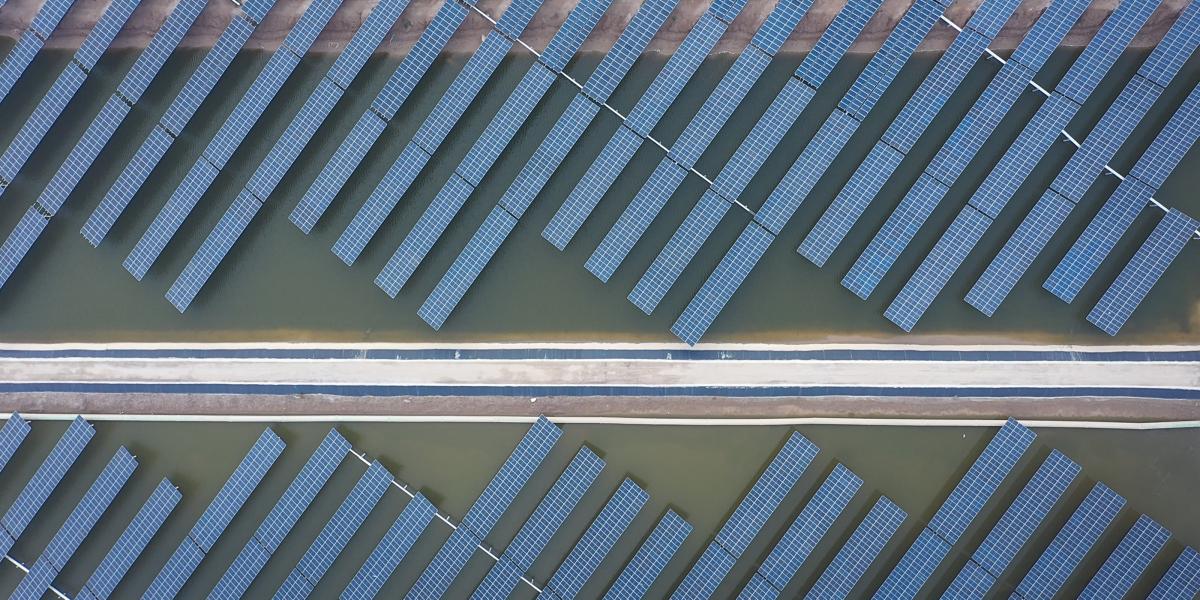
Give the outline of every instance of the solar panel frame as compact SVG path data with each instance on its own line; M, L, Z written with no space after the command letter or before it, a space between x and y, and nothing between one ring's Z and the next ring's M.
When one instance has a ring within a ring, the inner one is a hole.
M1055 91L1081 105L1088 100L1102 79L1160 3L1152 0L1147 2L1127 3L1118 6L1108 17L1076 61L1055 87Z
M41 6L28 27L28 31L34 32L44 39L51 37L53 33L73 3L71 0L46 0Z
M925 586L933 573L944 560L950 550L950 545L930 529L926 528L921 530L917 538L902 557L873 596L877 600L915 599Z
M526 433L462 519L462 526L472 530L482 539L486 537L508 507L561 437L563 431L541 415Z
M1175 22L1137 72L1137 76L1148 80L1163 88L1167 87L1200 42L1200 5L1191 1L1178 15Z
M1039 70L1090 4L1088 0L1058 0L1048 6L1010 57L1008 61L1017 63L1029 70L1035 72Z
M306 234L310 233L338 195L342 187L375 142L387 130L387 123L372 111L367 111L360 118L335 152L327 162L318 176L289 215L289 220Z
M713 539L734 556L739 557L743 554L771 516L807 470L820 449L800 433L793 431L787 440L717 532Z
M1106 560L1081 593L1082 598L1094 599L1105 598L1116 600L1124 598L1171 536L1170 532L1147 516L1141 514L1133 526L1122 539L1114 551Z
M156 126L150 130L149 134L113 185L107 192L81 229L81 233L93 247L99 246L159 161L175 139L160 127Z
M838 103L840 108L860 121L864 120L889 86L907 61L930 31L945 10L945 6L933 0L917 0L912 4L858 77Z
M628 299L645 314L650 315L677 280L728 211L732 205L710 189L701 198L689 213L630 293Z
M48 214L53 215L61 208L84 175L130 111L130 107L120 96L113 94L101 109L63 163L58 169L36 201Z
M949 542L956 543L1032 443L1037 434L1010 417L998 431L930 520L928 527Z
M736 600L773 600L779 597L779 590L775 589L767 580L754 573L740 591Z
M72 64L68 64L63 70L18 131L0 158L0 179L9 182L15 181L18 174L88 76ZM8 188L0 188L1 193Z
M187 309L261 208L262 204L254 194L243 190L220 219L165 294L168 301L181 313Z
M682 600L713 597L718 587L735 565L737 558L731 554L716 541L710 542L704 551L688 571L681 582L672 593L671 600Z
M23 259L30 250L37 239L48 224L48 217L35 205L27 209L10 234L0 246L0 288L4 285L12 276Z
M797 250L804 257L819 267L825 264L904 159L904 155L887 143L877 143L806 236Z
M1196 85L1172 115L1167 123L1134 165L1129 175L1140 180L1153 189L1161 186L1187 153L1200 135L1200 85Z
M280 48L289 50L299 57L307 53L318 36L341 4L341 0L313 0L308 6L297 22L291 27Z
M385 38L408 5L410 0L387 0L380 2L373 7L350 41L330 67L324 78L344 90L348 89L366 63Z
M139 0L113 0L105 9L102 15L95 23L73 57L74 68L82 69L86 73L91 71L124 25L134 10L139 4ZM69 64L68 69L73 68Z
M268 427L260 436L195 523L188 536L205 553L211 550L220 536L285 448L285 443Z
M717 5L713 4L699 18L629 113L624 122L624 126L641 137L648 137L663 115L678 97L687 83L721 38L729 24L716 16ZM739 2L735 14L740 11L745 2Z
M692 530L692 526L672 510L668 510L628 562L604 595L605 600L643 598Z
M80 595L86 593L88 597L97 600L104 600L113 594L125 576L138 559L183 497L181 493L168 479L163 478L86 581Z
M500 32L509 37L516 38L521 35L542 4L541 0L525 0L513 2L506 8L495 26L495 30Z
M16 43L9 51L0 65L0 100L4 99L12 89L25 71L32 62L44 44L43 38L30 31L25 31L18 39Z
M784 0L777 3L772 11L762 23L751 40L750 46L767 54L773 56L777 53L791 36L793 31L811 6L812 0Z
M474 143L471 149L456 168L454 172L474 187L480 186L483 179L548 91L557 78L556 74L538 65L532 65L523 77L520 83L488 125L485 131Z
M626 127L619 127L583 177L560 206L542 232L542 237L560 250L564 250L626 167L644 141L643 137Z
M255 24L236 14L229 23L224 31L163 114L159 121L163 128L175 136L179 135L229 66L256 28Z
M501 206L495 206L444 275L419 309L417 314L435 330L439 330L454 309L465 295L470 286L482 271L516 224L516 219Z
M451 585L483 542L469 529L460 526L451 535L421 574L405 596L409 600L443 598Z
M117 93L132 103L138 102L145 91L207 4L205 0L180 0L170 13L118 86Z
M945 598L985 598L991 589L995 586L996 578L973 560L968 560L941 596Z
M395 298L423 261L448 226L468 200L474 189L470 183L453 173L389 259L385 266L376 277L375 284L392 298Z
M260 23L267 17L267 12L271 10L271 7L275 5L275 0L247 0L241 3L242 11L251 17L255 22Z
M877 10L881 4L881 0L850 0L834 17L816 43L792 75L815 89L820 88Z
M575 598L649 499L649 495L632 480L625 478L616 491L609 499L561 564L557 568L544 588L544 592L551 592L562 599Z
M571 57L576 52L598 22L611 3L611 0L582 0L573 7L564 22L538 58L538 62L555 72L563 71Z
M1194 597L1200 593L1200 553L1190 547L1185 547L1182 552L1172 564L1162 578L1148 596L1148 600L1164 600L1177 598Z
M332 246L332 252L348 266L353 265L376 233L401 199L401 195L391 190L406 190L419 176L431 157L426 151L415 144L408 144Z
M1097 483L1017 586L1015 591L1027 600L1036 600L1052 598L1123 507L1125 500L1103 484Z
M821 598L847 598L870 566L890 540L907 516L905 512L886 497L881 496L822 573L805 597L814 599Z
M0 429L0 472L7 465L31 430L29 423L17 413L13 411Z
M671 332L684 342L693 345L699 341L774 240L775 236L753 221L745 228L714 270L671 327Z
M126 269L136 280L141 281L174 236L219 173L218 168L201 158L193 166L157 214L154 219L122 263Z
M419 492L410 501L347 586L341 595L342 600L370 599L374 598L436 515L436 508Z
M786 588L809 557L814 549L845 510L862 485L862 480L842 464L838 463L798 514L758 568L757 572L777 589L782 590Z
M4 547L0 549L0 554L5 554L10 550L14 540L20 538L26 528L41 508L94 435L94 427L81 417L77 417L71 423L42 463L4 514L0 519L0 524L10 537L0 538L0 542Z
M605 102L656 33L662 26L677 4L677 0L649 0L641 5L620 36L590 75L583 87L582 94L599 103Z
M268 199L309 142L332 112L335 106L343 95L343 89L330 79L328 72L325 78L320 81L293 118L286 129L255 170L245 187L264 201Z
M658 165L645 184L635 195L585 263L585 268L602 282L608 282L633 247L641 238L681 183L687 176L688 172L673 161L664 158Z
M205 551L197 545L191 537L185 537L160 570L142 597L148 600L173 598L183 588L187 581L205 558Z
M515 217L520 217L542 191L549 179L584 133L600 110L599 106L591 102L581 95L577 95L555 124L552 130L522 169L515 180L500 198L499 203Z

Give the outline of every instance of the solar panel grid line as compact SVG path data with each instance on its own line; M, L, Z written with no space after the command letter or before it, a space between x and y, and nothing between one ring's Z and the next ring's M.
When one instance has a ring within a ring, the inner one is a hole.
M691 566L680 583L671 594L671 600L698 600L712 598L723 580L733 568L737 559L715 540L710 542L700 556Z
M470 10L458 2L444 2L433 19L425 28L420 37L373 100L370 110L363 113L349 135L343 140L289 216L290 220L305 233L310 233L370 149L386 129L387 121L393 118L423 77L444 46L458 29Z
M862 480L842 464L838 463L794 519L757 569L757 573L779 590L785 589L808 559L816 546L822 540L856 494L862 485Z
M203 157L220 169L224 169L236 150L294 70L300 64L301 58L290 52L276 51L271 57L246 92L223 122L221 127L209 142L203 152Z
M181 313L188 308L205 284L262 207L261 201L250 192L243 190L218 222L165 294L166 299Z
M285 443L269 428L262 433L198 519L188 535L204 553L211 550L227 526L285 448Z
M492 210L429 296L418 310L418 316L434 329L439 330L453 310L465 295L470 286L478 276L516 224L516 219L501 206L496 206Z
M824 266L827 261L904 159L904 155L887 143L877 143L806 236L796 251L818 267Z
M963 207L885 311L884 316L906 332L910 332L973 249L992 223L991 218L968 204Z
M1091 600L1104 599L1119 600L1124 598L1171 536L1170 532L1147 516L1141 515L1082 591L1081 597Z
M332 111L343 95L343 90L329 78L327 73L326 77L319 82L282 134L255 170L245 187L263 200L268 199L293 164Z
M1167 123L1131 169L1129 176L1139 179L1148 186L1156 189L1163 184L1195 142L1200 133L1200 94L1198 85L1175 111Z
M27 31L39 34L44 39L51 36L73 3L71 0L46 0L41 6L28 27Z
M0 101L5 98L34 59L44 44L43 38L28 30L21 34L16 43L9 51L0 65ZM46 10L45 4L42 10Z
M1090 3L1085 0L1059 0L1050 4L1038 18L1021 43L1008 60L1017 63L1032 72L1038 71L1053 52Z
M557 73L565 70L567 64L611 4L611 0L592 0L578 2L572 9L567 18L537 59L540 64Z
M669 0L659 0L652 2L646 2L641 5L620 36L590 75L582 90L581 94L600 104L605 102L632 65L642 53L649 41L662 26L675 7L676 2Z
M770 584L767 580L754 573L738 593L737 600L773 600L778 598L780 592Z
M616 130L595 161L591 164L583 177L564 201L543 230L542 236L560 251L564 249L578 231L642 145L643 137L629 128L621 127Z
M1118 6L1108 17L1076 61L1055 87L1055 91L1081 105L1086 102L1102 79L1151 15L1161 3L1152 0L1146 2L1124 3Z
M1153 589L1148 597L1148 600L1164 600L1178 598L1194 597L1200 593L1200 553L1190 547L1185 547Z
M1193 0L1179 12L1174 23L1137 72L1137 76L1149 80L1161 88L1166 88L1174 78L1178 71L1200 42L1200 3Z
M967 561L940 597L947 600L972 598L979 599L986 598L991 589L995 586L996 578L977 563L972 561Z
M0 430L0 472L7 465L31 430L29 423L17 413L13 412Z
M567 109L560 117L549 135L522 169L517 179L500 198L499 204L505 208L516 217L520 217L541 192L551 176L560 165L576 142L582 137L586 130L600 110L599 106L589 101L582 95L577 95Z
M159 121L159 126L153 129L89 217L80 232L94 247L99 245L163 157L174 140L181 132L255 29L256 25L236 14L216 42L173 100Z
M0 519L0 524L11 537L0 541L6 547L0 548L0 554L8 554L14 539L19 539L28 525L41 508L93 436L94 430L90 423L80 417L76 417L26 484L20 493Z
M353 600L374 598L436 515L436 509L421 493L411 499L347 586L341 595L342 600Z
M136 280L141 281L189 215L204 193L219 174L219 169L201 157L193 166L156 215L151 223L122 263L124 267Z
M1200 226L1200 221L1172 208L1158 224L1087 316L1087 320L1110 335L1115 335L1128 320L1150 291L1182 251Z
M651 314L697 253L732 205L710 189L701 198L689 213L630 293L628 299L645 314Z
M181 0L168 15L162 25L139 56L117 88L117 93L133 103L137 102L165 63L206 5L205 0Z
M635 195L585 263L585 268L601 281L607 283L628 254L663 208L674 192L687 176L688 172L673 161L663 159L657 166L647 182Z
M1102 483L1097 483L1036 561L1015 589L1016 593L1026 600L1040 600L1054 597L1079 563L1089 551L1125 504L1125 500Z
M95 23L73 57L73 64L87 73L91 71L139 4L141 0L113 0L107 7L102 15Z
M94 600L104 600L113 594L130 569L138 559L182 498L181 492L167 479L163 478L86 581L80 595L85 593Z
M918 0L911 5L905 15L897 24L877 53L881 60L871 60L837 104L840 108L861 121L865 119L907 61L944 12L945 6L933 0Z
M1036 437L1036 433L1011 418L998 431L943 503L930 521L928 527L949 542L956 543L961 536L1009 474Z
M52 215L57 213L84 175L101 152L131 109L120 97L113 95L105 104L37 199L36 203Z
M950 551L950 545L930 528L923 528L913 543L907 550L872 597L877 600L896 600L917 598L933 573L943 561Z
M750 41L751 46L771 56L776 55L790 37L796 26L811 6L813 0L781 0L759 27Z
M198 546L191 537L185 537L183 541L173 552L142 596L146 600L167 600L175 597L204 559L205 551Z
M714 540L736 557L740 557L761 530L767 520L778 508L784 499L791 491L819 452L819 448L800 433L793 431L785 443L718 531Z
M571 462L542 499L471 596L473 600L491 599L500 600L508 598L524 573L531 570L535 561L595 481L604 467L604 461L585 445L576 454Z
M806 599L843 599L849 597L851 592L857 585L865 572L875 560L906 518L907 514L887 497L880 497L841 548L806 595Z
M649 495L632 480L625 478L573 547L567 556L554 572L544 589L544 593L549 592L562 599L575 598L649 499Z
M40 210L38 204L34 205L28 208L0 247L0 288L12 277L24 256L29 252L39 236L48 224L49 218Z
M87 77L85 73L68 64L63 70L27 119L0 158L0 178L8 182L15 181L19 172L28 160ZM0 187L1 193L8 187Z
M834 17L811 50L793 74L800 79L815 89L819 89L880 6L881 2L876 0L856 0L847 2L841 11Z
M378 503L393 482L393 477L381 463L373 461L362 475L297 563L275 594L276 599L308 597Z
M276 1L274 0L246 0L240 3L240 9L257 23L261 23L265 18L267 14Z
M217 599L234 600L242 596L269 561L272 553L261 545L253 536L241 549L215 586L208 595L208 599Z
M769 247L776 237L757 223L752 222L745 228L714 270L671 327L671 332L684 342L693 345L698 342Z
M361 70L386 37L408 5L410 0L384 0L374 6L347 45L342 51L326 73L324 79L331 82L344 91L348 89Z
M516 496L552 449L562 435L561 429L544 417L539 417L533 426L529 429L486 487L463 517L461 526L475 531L476 535L482 539L487 536Z
M692 530L692 526L674 511L669 509L667 513L662 517L603 596L605 600L630 600L644 598L655 581L667 565Z
M113 457L94 481L51 539L28 572L20 581L11 595L14 599L38 600L46 594L60 571L64 568L123 487L137 466L137 461L124 447L120 447Z
M451 535L423 571L405 597L409 600L443 598L454 581L482 543L482 539L465 527L459 526Z

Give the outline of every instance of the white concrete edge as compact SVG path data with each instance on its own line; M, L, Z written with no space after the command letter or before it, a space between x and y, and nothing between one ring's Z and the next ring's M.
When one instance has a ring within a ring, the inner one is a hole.
M584 350L621 350L784 351L845 350L873 350L976 351L984 350L1009 351L1118 352L1134 351L1151 352L1174 351L1200 351L1200 345L1055 345L1019 344L959 344L949 341L943 344L900 344L883 342L790 344L740 343L701 343L691 347L681 343L637 342L598 343L594 342L446 343L400 343L372 342L368 343L246 342L197 343L179 342L61 343L0 343L0 351L107 350L176 350L180 349L227 350L265 349L278 350L501 350L509 349Z
M537 416L452 416L355 415L195 415L32 413L20 413L23 418L32 421L68 421L80 416L90 421L254 423L460 423L464 424L497 423L526 424L536 422ZM558 424L684 426L787 426L820 425L914 427L998 427L1006 423L1005 419L938 419L814 417L792 418L643 418L633 417L569 416L557 417L549 416L549 420ZM1032 428L1077 429L1150 430L1200 428L1200 421L1126 422L1050 420L1021 420L1022 424ZM6 419L13 413L2 413Z

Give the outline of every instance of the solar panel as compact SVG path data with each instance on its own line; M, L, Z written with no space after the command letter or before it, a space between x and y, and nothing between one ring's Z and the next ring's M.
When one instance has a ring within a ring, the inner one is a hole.
M335 429L331 429L251 537L246 543L230 568L218 582L208 598L240 598L273 554L351 449L350 445Z
M535 0L528 0L521 2L512 2L505 10L495 27L497 31L514 38L519 37L540 7L542 2Z
M235 200L189 261L182 272L164 295L180 313L184 312L208 280L256 215L262 204L253 194L244 189Z
M713 230L717 227L731 205L711 190L703 195L671 237L629 295L629 300L645 313L649 315L670 289Z
M298 56L304 56L340 5L340 0L315 0L309 5L296 23L290 30L282 43L282 47L289 50Z
M1127 176L1105 203L1045 281L1043 287L1065 302L1071 302L1098 268L1142 210L1148 205L1154 191L1139 180Z
M686 343L693 345L698 342L773 241L774 236L756 223L751 223L744 230L672 326L671 332Z
M906 513L886 497L880 497L867 515L855 530L807 594L805 598L847 598L862 576L894 534L906 517Z
M42 39L49 38L57 27L61 20L73 3L71 0L46 0L36 14L29 26L29 31L38 33Z
M328 78L330 73L326 73L326 78L321 80L264 159L259 164L245 187L264 201L268 199L307 144L315 134L343 95L342 88Z
M1138 70L1137 75L1151 81L1164 88L1168 86L1182 65L1192 53L1200 39L1200 5L1191 1L1178 15L1174 24Z
M531 570L534 562L597 478L604 466L604 461L588 448L582 447L529 517L496 563L470 597L475 600L491 599L502 600L509 597L523 573Z
M620 127L615 133L596 159L589 167L587 172L556 212L542 232L542 237L560 250L564 249L593 211L608 190L640 147L643 141L641 136L628 128Z
M884 313L887 318L906 332L910 332L978 242L992 222L990 218L970 205L965 205Z
M1170 532L1145 515L1141 515L1133 526L1083 590L1081 597L1094 599L1103 598L1119 600L1125 596L1170 537Z
M839 463L816 491L758 568L758 573L778 589L785 589L809 557L816 546L826 534L860 488L863 480Z
M106 555L87 580L78 596L98 600L104 600L112 595L126 574L151 541L182 498L181 492L165 477L160 482Z
M1173 114L1168 122L1135 164L1129 175L1138 179L1154 189L1162 185L1200 135L1200 90L1198 85Z
M1055 91L1080 104L1087 101L1101 80L1157 7L1161 2L1150 1L1119 5L1088 44L1088 46L1056 86Z
M187 217L219 173L218 169L202 158L196 162L160 210L123 262L123 267L140 282Z
M950 545L929 528L924 528L873 596L877 600L911 599L917 597L932 574L942 562L950 550Z
M1008 60L1017 63L1034 72L1038 71L1090 3L1086 0L1058 0L1048 6Z
M70 425L0 520L0 524L9 536L0 536L0 554L7 554L16 539L18 539L83 450L94 434L94 428L81 417L77 417Z
M672 593L671 600L682 600L698 598L712 598L723 580L733 568L738 559L714 540L709 544L701 555L688 571L684 578Z
M985 2L974 12L966 24L965 28L984 37L990 39L998 35L1019 3L1011 0L1003 2Z
M461 526L454 531L422 573L404 598L410 600L444 598L450 586L482 543L481 539L468 529Z
M1022 598L1033 600L1053 598L1067 579L1096 542L1124 505L1125 500L1101 483L1097 483L1015 589Z
M603 282L607 282L665 205L674 192L687 176L689 172L671 160L663 159L648 180L626 207L617 220L585 263L586 269Z
M436 330L440 329L446 320L507 236L516 225L516 219L501 206L496 206L492 210L432 292L419 309L418 314L423 320Z
M12 47L2 63L0 63L0 100L3 100L15 85L25 70L32 61L44 44L43 38L30 31L22 33L16 44ZM44 5L43 10L47 10Z
M1021 490L1018 495L973 554L971 559L996 578L1002 575L1024 545L1031 537L1080 472L1080 467L1061 453L1056 450L1051 453ZM960 573L958 577L964 577L964 573Z
M643 3L625 28L621 35L600 63L589 76L583 87L582 94L599 103L605 102L632 65L640 55L673 10L677 2L673 0L658 0Z
M255 22L260 23L265 19L266 15L275 3L275 0L247 0L241 3L242 11L251 17Z
M842 281L842 285L863 299L867 299L883 277L890 269L901 253L930 215L947 192L949 188L937 179L926 173L921 175L917 182L908 192L856 261Z
M1151 592L1148 600L1164 600L1178 598L1194 597L1200 593L1200 553L1190 547L1185 547L1181 554L1174 562L1163 577Z
M1009 419L999 430L932 518L928 527L949 542L956 542L1000 485L1035 438L1035 434L1014 419Z
M941 596L947 598L985 598L996 582L996 578L973 560L968 560Z
M600 108L582 96L576 96L535 153L522 169L517 178L500 199L500 205L517 217L521 216L541 191L550 177L573 146L583 134L598 112Z
M340 596L343 600L362 599L368 600L374 598L436 515L436 510L423 495L417 494L406 506Z
M120 31L133 11L139 4L139 0L113 0L104 11L103 15L99 19L93 26L75 54L74 59L75 66L89 72L93 69L112 41Z
M919 0L914 2L894 28L878 51L837 105L844 111L862 121L871 110L945 10L945 6L933 0Z
M567 63L590 33L611 3L611 0L584 0L576 4L544 50L539 58L539 62L555 72L563 72ZM530 72L537 70L531 67Z
M654 582L692 530L692 526L672 510L668 510L636 552L603 597L608 600L644 598Z
M255 25L240 16L235 16L160 119L160 128L154 128L88 219L81 231L86 239L94 246L98 246L171 145L174 137L180 133L255 29Z
M1148 238L1088 315L1089 321L1110 335L1115 335L1132 314L1200 227L1200 222L1177 210L1171 210L1162 219Z
M411 93L442 49L466 17L469 9L457 2L444 2L433 19L373 101L371 109L363 113L349 135L341 143L290 215L290 220L305 233L309 233L386 127L386 121L391 119Z
M325 79L332 82L344 90L348 88L371 56L387 36L401 14L409 4L409 0L390 0L376 4L367 17L325 75Z
M530 478L561 436L561 430L544 417L539 417L462 519L462 526L472 530L482 539L487 536L519 492Z
M13 412L0 430L0 471L4 468L11 459L32 428L18 413Z
M48 185L36 201L48 214L53 215L60 209L85 173L98 156L130 110L129 106L120 96L113 94L102 108L61 166L57 170Z
M132 103L136 103L194 22L206 4L205 0L182 0L173 9L149 43L139 56L117 89L118 93Z
M122 446L93 483L53 537L47 544L42 553L10 596L15 599L38 600L46 594L57 575L64 568L120 491L137 466L137 460Z
M577 597L580 591L648 500L648 494L630 479L626 478L598 514L564 560L556 570L544 590L564 600Z
M15 271L19 264L48 224L48 217L35 205L29 208L15 226L13 230L0 247L0 286L3 286Z
M203 559L205 554L210 551L233 518L282 452L285 444L272 430L266 428L233 473L225 483L156 577L145 594L146 598L174 598Z
M775 589L769 582L757 574L753 574L737 596L738 600L773 600L779 596L779 590Z
M905 156L886 143L881 142L876 144L797 249L800 254L818 266L823 266L900 164Z
M802 475L820 449L798 432L792 432L788 439L715 536L715 541L737 558L742 554Z
M307 598L331 566L393 482L393 477L383 465L374 460L363 474L331 518L325 525L275 594L275 599L298 598Z
M8 182L14 181L17 175L78 89L83 83L87 75L70 63L65 68L18 132L0 158L0 178ZM0 188L1 192L8 188Z
M791 36L792 32L812 4L811 0L787 0L778 3L761 25L750 42L751 46L769 55L774 56Z

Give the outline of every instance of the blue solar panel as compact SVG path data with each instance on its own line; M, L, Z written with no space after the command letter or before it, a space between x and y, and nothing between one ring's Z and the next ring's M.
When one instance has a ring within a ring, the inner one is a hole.
M973 560L968 560L955 578L946 589L942 596L946 598L985 598L996 582L996 578Z
M117 89L118 93L132 103L136 103L182 39L205 6L205 0L181 0L175 7L133 65Z
M878 8L882 0L850 0L829 23L812 49L796 69L795 76L814 88L820 88L846 52Z
M940 17L945 7L933 0L916 0L894 28L878 51L839 102L839 107L860 121L864 119L890 85L895 77Z
M495 26L497 31L514 38L519 37L540 7L543 2L539 0L514 1L507 7Z
M27 421L16 413L12 413L0 430L0 471L4 468L11 459L31 429Z
M1026 600L1053 599L1067 579L1096 542L1124 505L1126 501L1102 483L1098 482L1015 589L1016 593Z
M156 534L182 498L181 493L170 481L164 478L152 493L101 562L87 580L79 595L96 600L104 600L112 595L126 574Z
M462 519L463 527L473 530L482 539L488 535L517 494L533 474L561 436L561 430L544 417L539 417L535 424L531 427L491 481Z
M966 76L979 61L992 38L967 29L959 34L885 132L882 141L903 153L908 153L939 112L951 98ZM1001 6L1003 2L986 2L979 11Z
M771 57L751 46L742 52L669 150L663 161L671 160L687 169L693 167L751 89L770 63ZM652 178L644 187L656 188L658 193L670 195L675 189L662 187ZM775 11L784 10L789 2L780 2Z
M271 58L204 150L202 156L219 169L225 166L250 130L265 111L274 97L300 62L300 58L290 52L277 51Z
M1015 420L1010 419L999 430L948 497L931 520L928 527L950 542L956 542L1000 485L1035 438L1035 434Z
M239 16L235 16L196 70L172 102L160 120L160 128L154 128L84 225L80 233L94 246L98 246L171 145L173 138L179 134L254 30L256 25Z
M1142 515L1082 591L1081 598L1098 599L1103 598L1119 600L1125 596L1170 537L1170 532L1147 516Z
M261 23L274 4L276 0L247 0L241 3L242 10L256 22Z
M627 116L624 125L642 137L649 136L657 123L672 104L724 33L728 25L714 14L717 5L712 5L698 20ZM737 11L745 4L739 4Z
M21 36L14 47L9 51L0 67L0 100L3 100L15 85L22 74L37 54L44 44L43 38L30 31L26 31ZM42 11L48 10L44 4Z
M375 283L393 299L419 266L425 257L473 192L474 188L455 173L450 177L376 278Z
M736 557L742 554L802 475L820 449L798 432L792 432L787 441L717 533L714 540Z
M528 572L537 558L597 478L604 466L604 461L588 448L582 447L529 517L493 567L471 596L473 600L493 599L500 600L508 598L519 581L522 573Z
M426 599L432 600L446 597L447 590L482 543L481 539L468 529L461 526L454 531L422 573L405 597L409 600Z
M1152 591L1148 600L1163 600L1192 597L1200 593L1200 553L1190 547L1186 547Z
M603 282L607 282L668 201L674 192L689 173L673 161L664 158L659 164L646 183L633 198L585 264L586 269Z
M0 247L0 286L3 286L15 271L19 264L48 224L48 217L36 206L30 206Z
M580 591L639 512L649 499L648 493L627 477L593 521L545 586L545 590L564 600L577 597Z
M71 99L87 77L85 73L77 68L71 63L65 68L18 132L0 158L0 179L7 182L12 182ZM1 192L7 188L0 188Z
M407 505L395 522L384 535L374 550L341 595L342 600L368 600L375 597L435 516L436 510L423 495L417 494Z
M750 579L738 594L737 600L773 600L779 596L779 591L770 584L767 580L756 574L753 574Z
M1142 210L1148 205L1154 191L1135 178L1128 177L1119 185L1043 284L1044 288L1065 302L1071 302L1098 268Z
M1023 546L1031 537L1080 472L1080 467L1055 449L1041 465L973 554L972 561L997 578L1003 574ZM965 570L958 577L964 577Z
M286 48L298 56L302 56L307 53L311 46L340 5L342 0L313 0L282 42L282 48Z
M990 39L998 35L1019 3L1019 0L1015 0L993 1L982 3L972 15L966 25L966 29Z
M917 538L905 553L873 596L877 600L895 600L916 598L932 574L942 562L949 552L950 545L930 529L926 528L921 531Z
M989 316L996 311L1001 303L1043 248L1074 206L1072 202L1052 190L1048 190L1039 200L973 286L965 298L967 303Z
M207 237L169 289L165 296L179 312L185 311L228 253L240 235L248 226L261 207L261 203L253 194L243 190Z
M750 42L751 46L771 56L775 55L789 38L796 26L811 6L812 0L784 0L778 3L761 25Z
M371 464L309 547L275 594L275 599L300 598L308 597L393 482L393 477L382 464L376 461Z
M418 315L427 323L436 330L440 329L450 314L465 295L470 286L482 271L516 224L516 219L501 206L495 206L482 224L418 311Z
M864 300L869 296L948 191L948 187L927 173L922 174L859 257L842 281L842 285Z
M564 249L593 211L610 187L614 183L643 142L643 138L629 128L621 127L615 133L583 177L560 207L542 232L542 237L560 250Z
M1161 3L1151 0L1146 2L1123 3L1105 20L1104 24L1088 44L1084 51L1056 86L1055 91L1080 104L1086 102L1098 84L1146 21Z
M370 110L363 113L349 135L342 142L290 215L290 220L305 233L309 233L386 127L386 121L392 118L417 85L450 38L465 19L469 9L457 2L445 2L376 97Z
M751 223L746 227L671 328L672 333L688 344L696 344L711 325L775 238L770 232L755 223Z
M836 599L847 598L865 572L894 534L906 517L906 513L886 497L881 497L876 502L872 509L855 530L807 594L805 598L820 599Z
M654 0L643 3L623 31L621 35L588 78L581 93L597 102L605 102L632 65L642 53L645 47L662 26L677 4L677 0Z
M66 473L95 433L93 427L81 417L77 417L70 425L0 520L0 524L9 535L0 537L0 554L7 554L15 540L19 538Z
M93 69L112 41L120 31L131 14L139 4L139 0L115 0L108 5L100 18L91 29L89 33L74 56L74 65L88 73Z
M605 600L636 599L644 598L654 582L692 530L692 526L672 510L668 510L636 552L604 596Z
M550 177L558 167L598 113L599 107L581 96L576 96L555 125L553 129L521 171L517 178L500 199L500 205L519 218L542 190Z
M150 225L123 262L123 267L138 280L142 280L158 257L219 173L218 169L204 159L200 159L194 165L157 214Z
M910 332L978 242L992 222L988 216L967 204L959 213L917 269L885 311L885 317L905 331Z
M611 0L582 0L575 5L562 25L546 47L539 58L539 62L555 72L561 72L603 15L611 3Z
M245 187L263 200L267 200L305 147L318 130L343 95L343 90L327 78L320 81L282 135L258 166Z
M717 542L713 540L701 555L691 567L680 584L676 587L671 596L672 600L685 600L697 598L712 598L723 580L733 568L737 559Z
M1164 217L1092 310L1087 317L1089 321L1110 335L1115 335L1132 314L1200 227L1200 222L1177 210L1171 210Z
M838 464L799 513L758 569L758 573L779 590L786 588L799 570L805 563L816 546L826 534L860 488L863 481L843 465Z
M731 205L711 190L704 194L669 240L629 295L629 300L645 313L650 314L670 289L702 245L716 228Z
M334 428L327 435L244 546L231 567L218 582L208 598L240 598L304 512L351 449L350 445Z
M1168 86L1180 68L1192 53L1200 41L1200 4L1192 1L1178 15L1174 24L1139 69L1137 75L1151 81L1164 88Z
M820 218L798 248L799 253L818 266L823 266L900 164L905 156L886 143L877 143Z
M1175 113L1139 159L1130 172L1130 176L1139 179L1152 188L1160 187L1190 149L1200 134L1200 86L1196 86Z
M98 156L130 110L129 105L120 97L114 94L106 103L54 175L46 188L36 201L47 213L52 215L57 213L88 169Z
M757 212L754 220L776 236L803 202L821 176L857 129L859 122L846 113L835 109L830 115ZM877 54L872 62L880 58Z
M409 4L409 0L387 0L379 3L375 6L324 77L344 90L348 88L367 61L389 33L401 14Z
M30 570L17 586L10 598L37 600L44 596L60 571L64 568L120 491L137 466L137 460L122 446L96 479L47 545Z
M1008 60L1017 63L1034 72L1038 71L1091 2L1087 0L1059 0L1052 2L1045 10Z
M29 31L38 33L42 39L46 39L50 37L59 24L61 20L73 3L71 0L46 0L38 11L29 26Z

